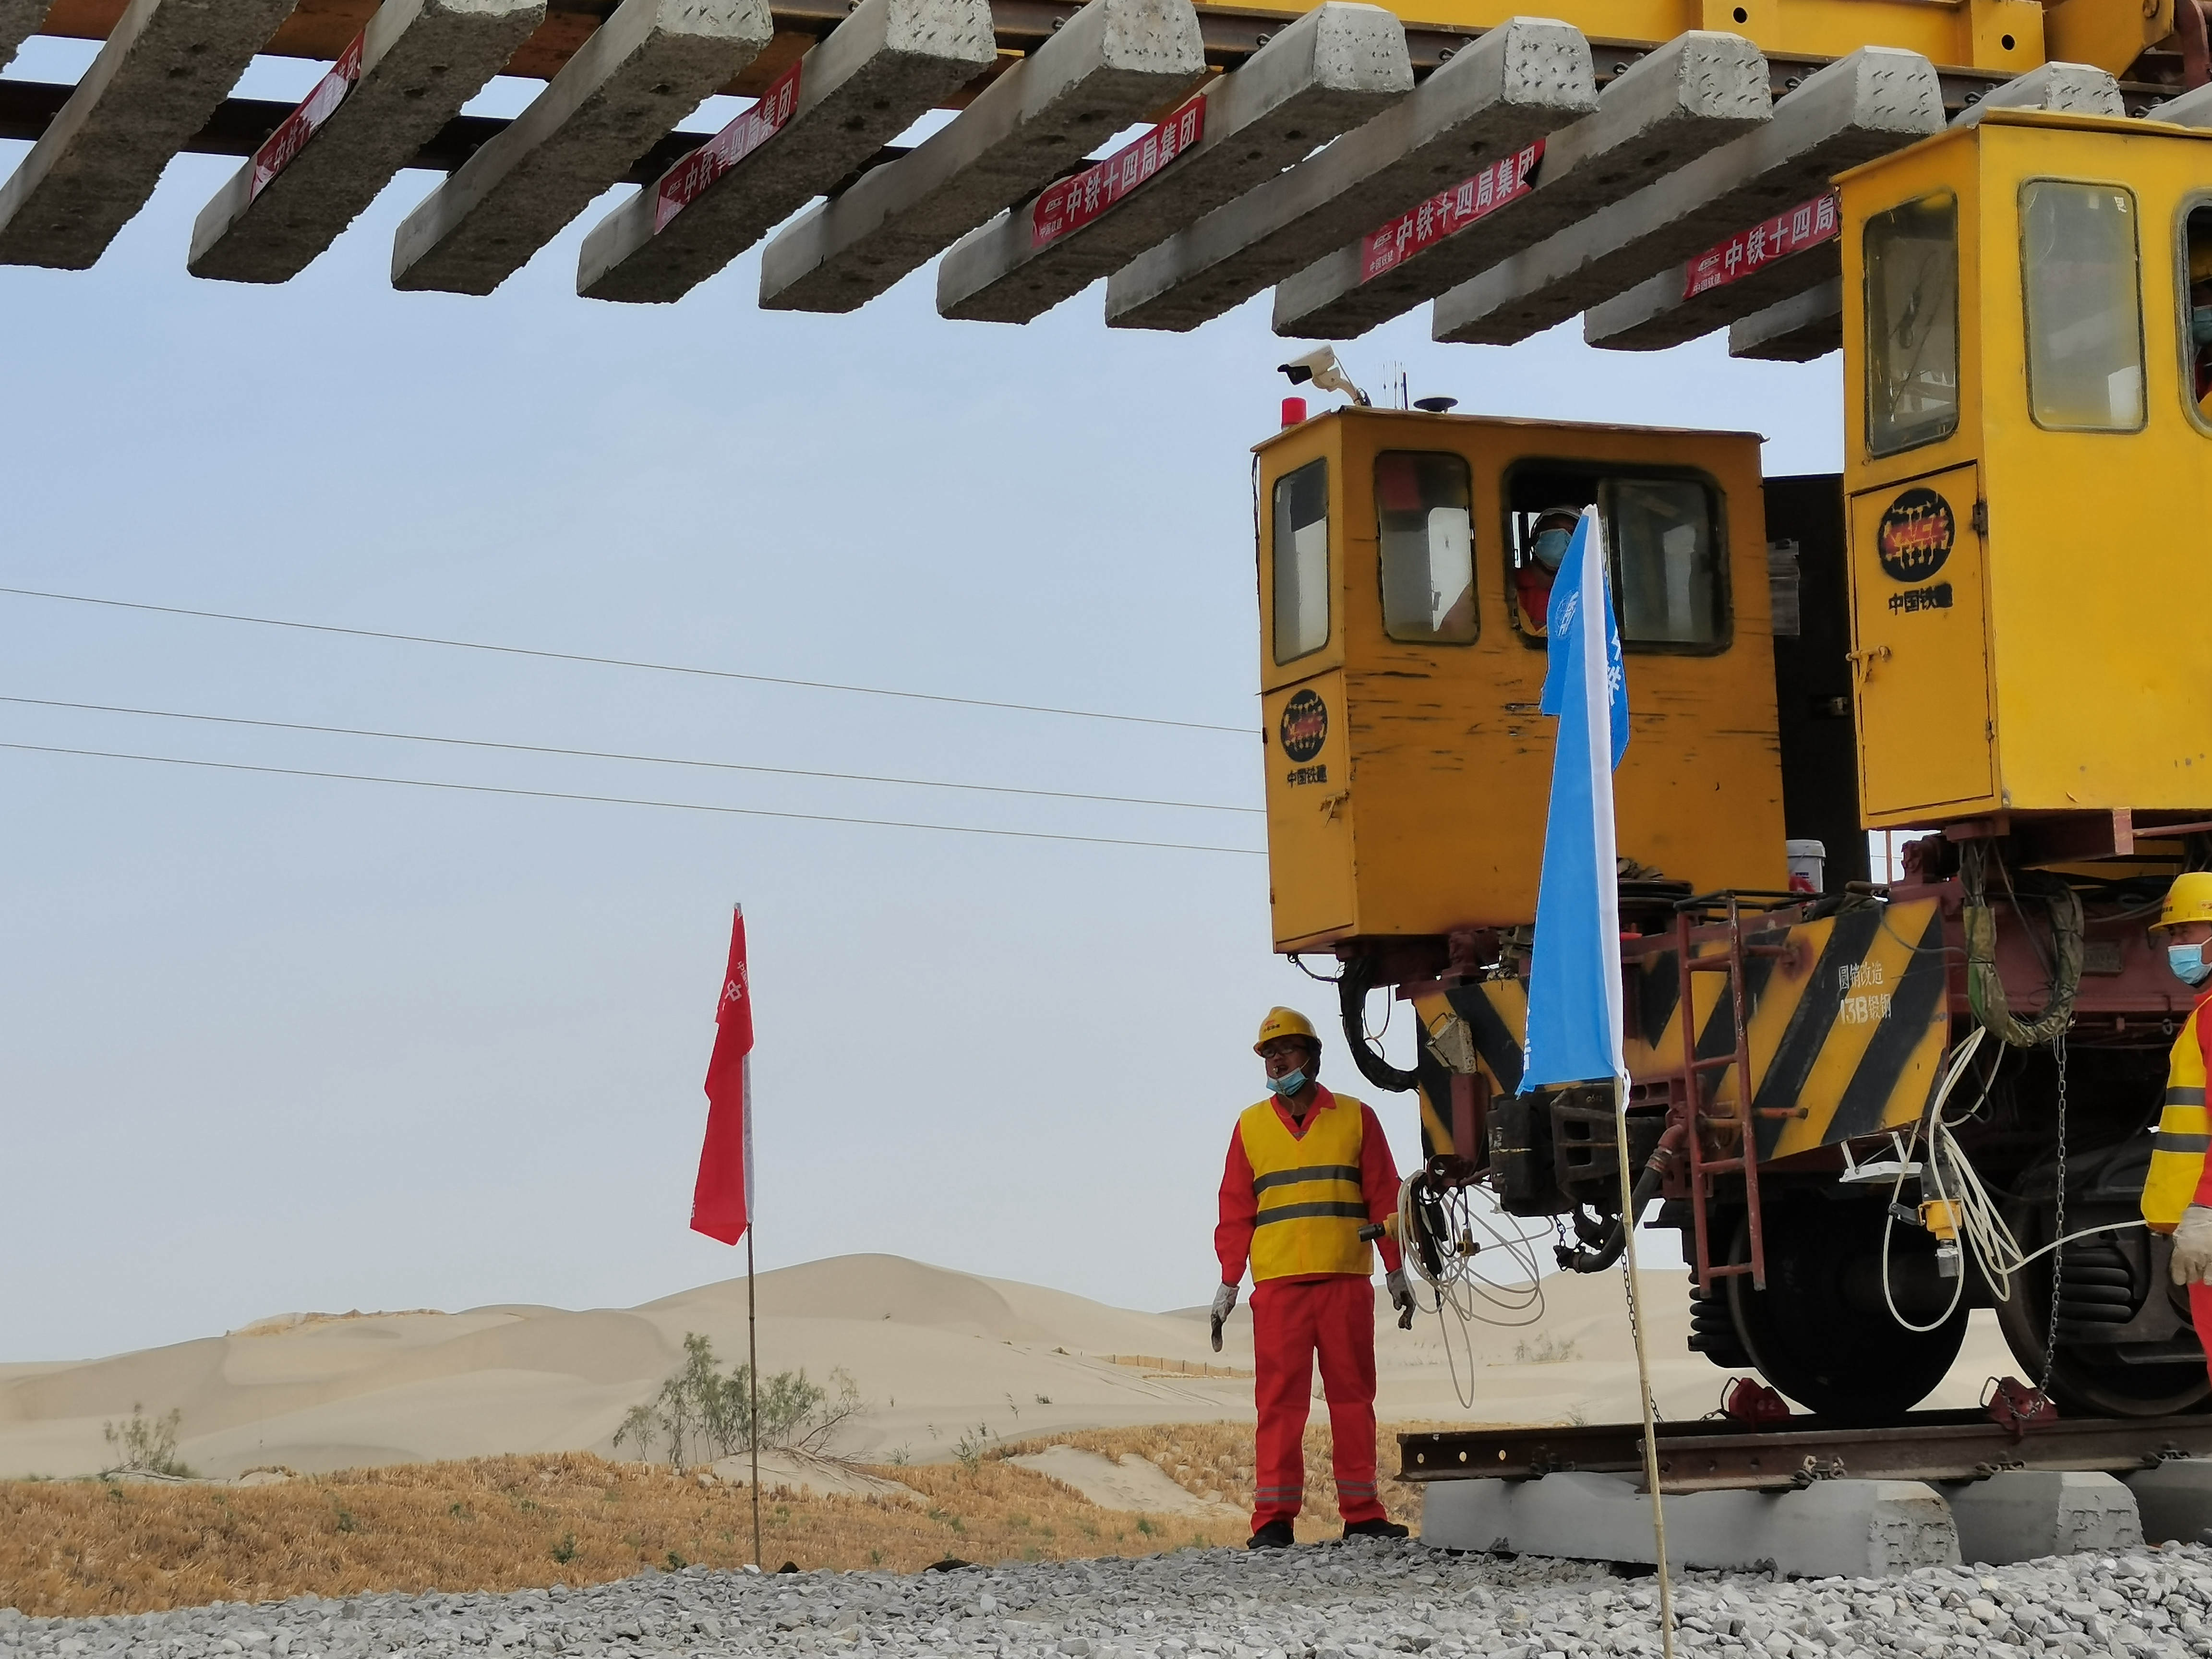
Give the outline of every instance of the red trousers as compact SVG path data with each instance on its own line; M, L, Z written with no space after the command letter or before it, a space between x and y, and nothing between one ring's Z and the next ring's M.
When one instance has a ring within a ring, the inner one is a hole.
M2212 1370L2212 1285L2192 1283L2186 1287L2193 1328L2207 1352L2209 1370ZM1255 1302L1256 1319L1256 1291Z
M1373 1285L1366 1277L1336 1274L1312 1279L1272 1279L1257 1284L1252 1296L1257 1421L1254 1529L1299 1514L1304 1492L1303 1437L1309 1414L1314 1362L1316 1352L1330 1419L1333 1465L1341 1516L1346 1523L1386 1516L1376 1493L1376 1375Z

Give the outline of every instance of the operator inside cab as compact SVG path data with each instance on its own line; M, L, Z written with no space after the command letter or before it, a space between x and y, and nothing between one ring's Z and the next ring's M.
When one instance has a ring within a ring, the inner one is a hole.
M2190 336L2193 374L2193 392L2201 413L2212 419L2212 236L2201 235L2193 214L2190 228L2189 262L2190 293Z
M1580 508L1557 506L1541 512L1532 525L1525 561L1514 572L1516 599L1521 615L1522 633L1536 638L1546 635L1553 585L1581 520Z
M1303 1442L1316 1354L1330 1419L1333 1467L1345 1537L1406 1538L1409 1529L1389 1520L1377 1494L1373 1257L1362 1230L1383 1224L1397 1211L1399 1177L1384 1134L1371 1108L1318 1084L1322 1045L1310 1022L1297 1012L1277 1006L1262 1021L1254 1048L1263 1063L1269 1097L1243 1112L1228 1147L1214 1238L1222 1279L1212 1307L1212 1345L1217 1352L1249 1261L1255 1285L1252 1304L1256 1411L1255 1501L1249 1548L1289 1547L1304 1497ZM1409 1327L1415 1306L1395 1238L1380 1238L1389 1289L1402 1327Z
M2212 940L2212 872L2185 872L2173 882L2154 932L2165 944L2171 969L2196 993L2194 1005L2171 1051L2166 1088L2142 1198L2143 1218L2151 1231L2173 1236L2170 1271L2173 1284L2187 1285L2192 1323L2203 1343L2212 1332L2212 1161L2206 1157L2212 1140L2206 1105L2207 1071L2212 1071L2212 1020L2206 1018L2206 1005L2212 1000L2212 965L2205 953Z

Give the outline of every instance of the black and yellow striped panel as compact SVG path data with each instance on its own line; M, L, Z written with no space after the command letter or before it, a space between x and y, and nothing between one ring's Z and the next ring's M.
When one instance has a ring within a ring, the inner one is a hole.
M1775 1158L1914 1122L1926 1104L1948 1038L1946 963L1939 904L1933 899L1855 910L1789 927L1747 933L1744 986L1754 1109L1806 1109L1804 1118L1762 1118L1757 1139L1761 1158ZM1676 951L1654 951L1632 965L1623 1049L1632 1081L1644 1084L1680 1074L1684 1064L1680 971ZM1510 1093L1519 1086L1527 1008L1523 981L1490 981L1416 998L1424 1028L1434 1029L1447 1006L1469 1024L1480 1062L1494 1091ZM1736 1038L1728 973L1700 970L1692 976L1692 1022L1698 1059L1722 1060L1735 1054ZM1449 1148L1449 1074L1424 1046L1420 1068L1425 1152ZM1703 1074L1712 1110L1740 1110L1741 1085L1733 1064Z
M1497 980L1419 995L1414 1000L1415 1012L1425 1030L1437 1030L1448 1011L1467 1022L1474 1037L1480 1073L1487 1079L1492 1095L1510 1095L1518 1090L1522 1073L1522 1040L1525 1032L1527 999L1525 982L1516 980ZM1423 1146L1425 1158L1451 1152L1449 1073L1435 1059L1425 1042L1421 1047L1417 1069L1420 1085Z
M1796 984L1794 1001L1773 1048L1763 1061L1755 1048L1753 1108L1805 1106L1806 1118L1764 1120L1758 1137L1762 1157L1776 1158L1912 1123L1926 1107L1948 1041L1948 968L1939 902L1929 899L1836 916L1810 973ZM1752 1021L1755 1037L1767 1006Z

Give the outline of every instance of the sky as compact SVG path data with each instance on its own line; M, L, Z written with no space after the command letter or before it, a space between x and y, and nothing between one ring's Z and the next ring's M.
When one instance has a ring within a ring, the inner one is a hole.
M1096 288L1024 328L940 320L931 267L849 317L758 311L757 251L675 307L621 308L574 296L576 247L612 193L489 300L392 292L390 236L434 179L405 173L308 273L278 289L196 282L182 268L192 217L236 163L186 155L93 271L0 268L7 396L0 400L0 586L1237 729L1198 730L623 669L0 595L0 696L1239 807L1200 811L428 745L0 702L0 743L1241 851L1091 844L315 779L0 749L0 1362L70 1358L179 1341L293 1310L628 1305L742 1272L743 1255L686 1230L731 903L745 905L757 1000L757 1256L762 1267L877 1250L1157 1310L1211 1297L1213 1195L1234 1115L1261 1092L1250 1034L1273 1002L1328 1017L1334 995L1271 954L1261 826L1250 457L1286 392L1263 297L1186 337L1106 330ZM1572 325L1510 349L1434 345L1422 310L1339 349L1353 376L1459 398L1462 412L1759 429L1770 474L1839 466L1839 366L1733 362L1717 339L1653 355L1593 353ZM9 77L74 79L88 45L36 41ZM262 62L240 93L295 97L317 66ZM1408 1099L1370 1093L1405 1166L1419 1139ZM500 82L474 107L508 113L532 88ZM1401 1007L1384 1045L1403 1064L1411 1023ZM1339 1042L1323 1080L1359 1088Z

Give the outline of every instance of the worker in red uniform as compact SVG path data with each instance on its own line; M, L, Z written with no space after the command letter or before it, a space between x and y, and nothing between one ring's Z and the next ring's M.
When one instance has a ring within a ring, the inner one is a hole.
M2205 954L2212 941L2212 872L2189 872L2176 878L2154 933L2166 945L2170 969L2195 992L2195 1003L2171 1051L2166 1088L2142 1199L2142 1214L2152 1231L2172 1234L2170 1273L2174 1284L2187 1286L2193 1326L2209 1350L2212 1335L2212 1160L2206 1157L2212 1140L2206 1105L2207 1073L2212 1071L2212 1020L2206 1017L2207 1003L2212 1001L2212 963Z
M1544 636L1547 630L1551 595L1556 576L1581 519L1579 508L1560 507L1541 512L1534 522L1524 562L1512 573L1522 633L1534 636Z
M1310 1023L1294 1011L1277 1006L1264 1019L1254 1048L1264 1065L1270 1097L1243 1111L1228 1148L1215 1241L1223 1279L1211 1310L1216 1352L1249 1261L1255 1285L1252 1298L1257 1419L1255 1502L1249 1548L1290 1546L1304 1491L1303 1442L1316 1352L1329 1412L1334 1474L1345 1536L1406 1538L1408 1528L1390 1521L1376 1493L1373 1256L1359 1233L1397 1211L1399 1179L1383 1132L1370 1108L1322 1087L1317 1079L1322 1045ZM1380 1240L1389 1293L1406 1325L1415 1306L1394 1238Z

